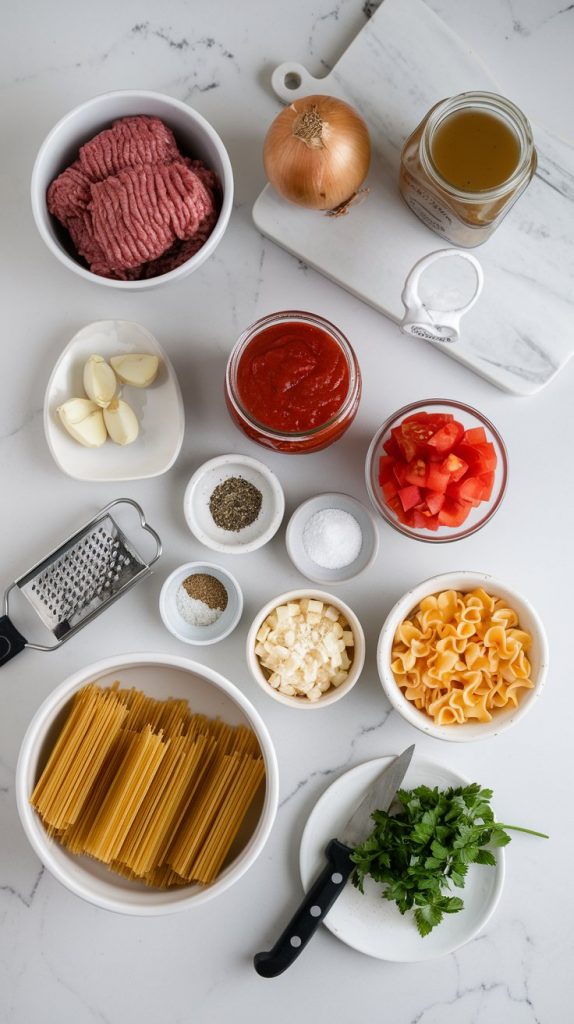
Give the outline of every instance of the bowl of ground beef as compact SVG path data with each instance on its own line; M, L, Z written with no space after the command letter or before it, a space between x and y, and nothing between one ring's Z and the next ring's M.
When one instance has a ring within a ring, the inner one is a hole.
M126 290L143 290L183 277L199 267L214 251L226 229L233 203L233 173L225 146L212 126L189 105L167 95L137 89L100 95L73 109L56 124L41 145L33 170L31 185L32 210L39 233L52 253L68 268L92 282Z

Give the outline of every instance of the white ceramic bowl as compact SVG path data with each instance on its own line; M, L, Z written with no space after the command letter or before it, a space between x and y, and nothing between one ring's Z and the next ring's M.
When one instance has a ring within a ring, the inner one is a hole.
M355 498L343 493L332 492L319 495L303 502L294 512L288 524L286 532L286 545L289 556L296 568L305 576L314 582L326 585L344 582L356 577L372 564L378 551L379 537L376 523L373 515L364 505ZM328 509L338 509L350 514L360 526L362 534L362 545L358 556L346 566L335 569L322 567L310 558L304 545L304 530L312 515Z
M357 617L350 607L338 598L324 591L312 589L298 589L281 594L265 604L255 616L247 637L246 650L247 663L253 677L266 694L280 703L292 708L314 711L331 705L345 696L353 687L357 681L363 668L366 648L364 632ZM276 690L270 685L255 653L256 636L265 618L279 605L292 601L296 601L306 598L319 600L338 608L348 621L354 637L354 655L347 679L338 687L331 686L315 703L306 698L286 695Z
M24 830L35 852L49 871L72 892L98 907L116 912L142 916L156 916L180 911L203 904L226 890L243 875L258 857L271 831L278 804L278 766L271 738L259 714L241 692L230 682L212 669L185 658L163 654L127 653L104 660L76 672L52 692L36 713L24 737L16 770L16 794L18 810ZM107 687L117 679L127 686L135 686L151 696L162 699L172 696L188 698L192 710L214 717L219 716L232 724L248 724L256 733L265 761L266 781L263 797L252 805L239 837L236 855L210 887L192 885L178 890L156 891L112 873L104 866L89 858L73 856L48 836L39 818L29 803L29 797L44 766L72 697L81 688L93 680Z
M144 90L125 90L96 96L70 111L50 131L41 146L34 165L31 182L31 197L33 216L40 235L51 252L68 268L85 279L104 286L129 291L146 290L181 278L194 271L214 252L226 229L233 203L233 175L230 161L223 142L208 121L188 105L168 95ZM47 189L54 178L75 160L81 146L119 118L136 115L157 116L173 130L181 152L185 155L200 159L218 175L223 191L222 206L218 220L209 238L194 256L176 269L155 278L135 281L113 280L94 274L73 255L67 233L48 212L46 200Z
M205 645L216 643L228 636L235 628L240 620L243 608L243 595L238 582L229 571L212 562L189 562L179 567L167 577L162 587L159 602L160 615L167 629L178 639L188 644ZM227 591L228 603L220 618L210 625L195 626L187 622L180 613L177 604L177 592L180 586L190 574L205 573L211 575L221 582Z
M384 691L393 708L409 723L428 735L441 740L456 742L474 741L493 737L509 728L524 716L535 704L540 696L547 676L549 655L545 629L537 613L530 603L515 589L487 574L469 571L458 571L431 577L407 592L394 606L387 617L380 633L377 652L378 671ZM520 627L532 635L532 646L528 656L531 663L534 689L522 691L517 707L500 708L489 723L472 722L448 726L436 725L431 717L419 710L405 696L397 684L391 669L391 650L396 628L415 610L424 597L449 589L467 592L480 587L488 593L503 598L517 613Z
M125 481L155 477L169 470L178 456L184 436L185 416L180 386L169 358L152 334L139 324L122 320L106 320L88 324L74 336L60 355L49 379L45 394L43 418L46 440L52 457L63 472L76 479L95 482ZM152 385L146 389L120 385L122 398L132 406L139 422L139 435L134 443L124 446L116 444L109 439L99 448L86 448L73 439L66 431L57 414L56 409L71 397L86 397L83 385L83 367L90 355L97 354L107 358L131 352L155 354L161 360L158 376Z
M275 535L283 519L285 504L284 494L278 478L260 461L245 455L224 455L212 459L200 466L190 479L184 495L184 514L190 530L199 541L209 548L218 552L238 554L249 553L264 545ZM210 497L217 485L228 478L240 476L251 483L262 493L262 506L258 517L251 525L237 532L227 531L216 525L209 510Z

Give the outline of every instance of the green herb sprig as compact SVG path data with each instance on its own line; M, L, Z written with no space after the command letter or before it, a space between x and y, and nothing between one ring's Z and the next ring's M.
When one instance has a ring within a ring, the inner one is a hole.
M443 790L421 786L411 790L398 790L397 798L403 808L397 814L376 810L372 816L375 826L368 838L353 850L352 859L356 865L353 877L353 884L363 893L365 877L370 876L383 886L382 897L395 902L402 914L414 908L414 915L419 934L424 937L442 921L445 913L455 913L463 909L464 903L460 897L449 895L451 885L463 889L470 863L495 866L496 860L491 848L504 847L511 839L506 830L514 830L546 838L545 834L525 828L496 822L490 804L493 793L476 783L468 786Z

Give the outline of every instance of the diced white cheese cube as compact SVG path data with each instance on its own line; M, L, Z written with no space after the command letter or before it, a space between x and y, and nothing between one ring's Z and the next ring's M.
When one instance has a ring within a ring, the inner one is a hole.
M333 621L337 621L339 617L339 611L333 606L328 606L324 613L326 618L330 619Z
M346 647L354 647L354 636L352 631L348 630L343 632L342 638L344 641Z

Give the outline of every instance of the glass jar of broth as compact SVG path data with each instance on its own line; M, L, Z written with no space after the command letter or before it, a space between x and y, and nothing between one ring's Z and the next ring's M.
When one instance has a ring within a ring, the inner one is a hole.
M529 121L512 102L496 94L485 92L467 92L442 101L433 107L405 143L401 154L400 191L407 204L420 220L442 237L460 247L475 247L488 239L529 183L536 169L537 159Z

